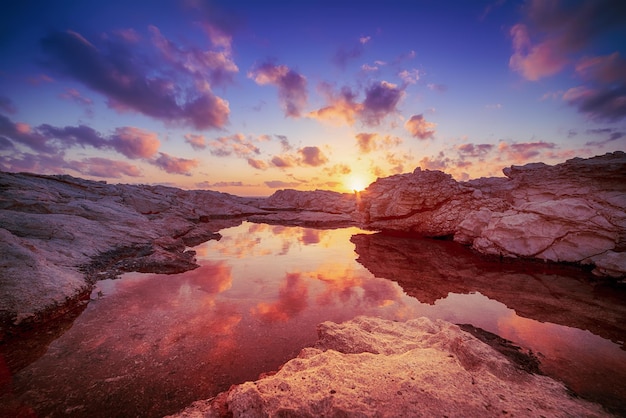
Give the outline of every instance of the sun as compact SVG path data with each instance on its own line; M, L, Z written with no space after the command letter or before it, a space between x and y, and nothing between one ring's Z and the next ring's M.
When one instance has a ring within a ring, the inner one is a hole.
M361 177L354 175L350 177L347 180L346 184L347 188L355 192L359 192L365 189L368 185L366 181Z

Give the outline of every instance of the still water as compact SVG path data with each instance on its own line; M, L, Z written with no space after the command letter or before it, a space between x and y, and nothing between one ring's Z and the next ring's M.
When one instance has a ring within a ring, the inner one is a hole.
M591 281L591 276L577 268L485 259L452 242L392 237L351 228L328 230L246 223L220 231L223 239L195 247L199 269L176 275L126 274L122 279L99 282L86 309L60 337L51 342L41 356L5 380L0 395L3 410L41 416L161 416L178 411L196 400L209 398L235 384L258 378L261 373L272 371L316 340L316 324L327 320L340 322L362 314L400 320L423 316L473 324L533 351L540 358L544 372L561 380L580 395L599 401L619 413L626 413L626 292Z

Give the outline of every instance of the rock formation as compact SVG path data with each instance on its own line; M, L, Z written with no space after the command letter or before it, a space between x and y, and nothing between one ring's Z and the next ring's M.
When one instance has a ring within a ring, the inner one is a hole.
M188 191L162 186L146 186L112 185L65 176L42 176L27 174L0 173L0 268L0 339L13 326L39 322L62 313L75 306L78 301L88 296L93 282L117 271L145 271L176 272L195 268L192 251L186 251L186 247L217 237L217 231L227 225L220 218L240 218L235 224L242 221L240 216L266 212L247 204L248 200L234 196L210 191Z
M529 373L492 348L456 326L444 321L433 321L423 318L401 322L365 317L359 317L341 324L325 322L318 327L319 340L315 348L304 348L297 357L288 362L275 374L235 386L212 400L196 402L176 417L251 417L284 416L312 417L323 416L365 417L384 416L452 416L475 417L508 415L515 416L549 416L553 417L582 416L593 417L610 416L597 405L570 396L563 385L545 376Z
M441 172L416 169L413 173L394 176L377 180L361 193L357 218L363 226L370 229L409 232L426 236L453 236L455 241L470 245L479 252L509 257L520 257L562 262L571 262L595 265L597 274L622 278L626 272L626 153L616 152L588 159L576 158L554 166L537 163L506 168L504 172L506 178L479 179L462 183Z

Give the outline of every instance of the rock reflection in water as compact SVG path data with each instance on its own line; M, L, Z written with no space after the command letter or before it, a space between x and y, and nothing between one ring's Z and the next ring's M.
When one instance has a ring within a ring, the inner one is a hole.
M350 239L355 244L359 262L377 277L386 278L396 282L410 295L425 303L437 305L442 300L458 299L456 306L462 305L467 295L477 292L510 308L508 313L496 315L486 310L483 320L474 318L474 324L531 349L541 354L543 371L564 381L578 393L626 413L626 352L623 347L626 336L626 292L624 288L596 282L593 276L577 267L507 259L487 258L453 242L424 239L414 239L378 234L357 234ZM458 309L464 317L448 320L459 323L467 320L468 310ZM485 308L493 303L484 303Z
M592 333L617 339L622 307L612 305L606 299L590 302L588 283L581 279L554 278L552 272L535 273L496 263L484 263L454 243L387 238L379 234L370 235L356 228L324 230L247 223L220 231L224 238L195 247L200 268L176 275L129 274L120 280L100 282L87 309L67 332L50 344L46 354L9 378L0 393L1 412L31 410L42 416L159 416L178 411L195 400L209 398L233 384L256 379L260 373L272 371L316 340L316 324L326 320L341 322L361 314L401 320L423 316L473 324L527 346L555 360L551 364L567 360L578 363L576 370L589 376L590 369L614 368L621 377L619 362L626 364L625 352L616 345L586 331L569 327L592 322L594 312L582 307L604 311ZM569 322L559 320L558 308L578 317ZM355 261L354 245L349 241L352 235L355 243L361 265ZM578 351L572 348L573 341L585 342ZM598 356L595 366L588 363L589 357ZM551 321L561 326L537 321Z

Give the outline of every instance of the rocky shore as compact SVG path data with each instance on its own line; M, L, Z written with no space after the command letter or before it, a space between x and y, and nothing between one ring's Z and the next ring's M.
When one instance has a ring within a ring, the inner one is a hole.
M385 233L353 237L361 261L369 270L386 269L385 258L427 256L432 249L413 247L411 235L451 239L481 253L502 259L519 258L571 264L591 269L599 277L620 283L626 276L626 153L617 152L588 159L576 158L554 166L538 163L504 168L504 177L458 182L444 172L424 170L379 179L362 192L347 194L325 191L280 190L267 198L247 198L206 190L184 190L162 186L109 184L60 175L54 176L0 172L0 342L26 330L52 321L84 306L96 281L128 272L181 272L196 268L192 246L211 239L220 239L219 230L245 221L324 228L355 226ZM211 402L201 402L181 415L220 414L295 414L299 416L359 412L368 417L383 404L387 415L409 410L429 415L428 410L455 416L498 415L504 413L559 416L562 411L573 411L573 415L602 416L603 412L595 406L570 397L562 386L547 378L522 371L496 351L454 325L420 319L401 324L360 317L343 325L321 324L319 346L305 350L274 375L235 387ZM485 285L477 290L488 296L493 291L520 311L536 309L532 291L513 295L508 284L499 284L496 277L484 277ZM399 271L395 276L408 294L414 291L427 301L438 297L436 284L429 288L428 280L454 282L454 278L429 271L425 286L411 290L412 271ZM559 323L559 315L575 315L584 329L593 329L594 312L561 312L542 307L546 320ZM622 312L604 312L600 299L597 313L618 324L623 318ZM386 242L386 233L408 237L401 249ZM464 269L462 253L441 258ZM606 338L620 340L618 325ZM528 282L522 275L517 288ZM593 297L581 291L580 298Z

